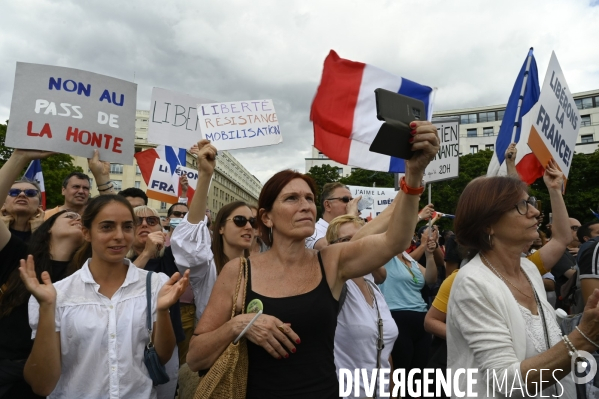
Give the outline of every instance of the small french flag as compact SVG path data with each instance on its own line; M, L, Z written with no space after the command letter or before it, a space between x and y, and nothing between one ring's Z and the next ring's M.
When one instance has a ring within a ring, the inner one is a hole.
M25 173L24 176L30 180L37 182L40 187L41 191L41 205L43 210L47 209L46 208L46 197L44 181L41 165L41 162L38 158L37 160L32 160Z
M399 173L405 173L404 160L368 151L383 122L377 119L374 89L381 88L423 101L427 112L427 119L432 119L434 90L430 87L425 86L387 72L371 65L340 58L335 51L331 50L324 63L322 78L311 108L311 118L314 129L314 146L331 159L342 164L349 165L371 170Z

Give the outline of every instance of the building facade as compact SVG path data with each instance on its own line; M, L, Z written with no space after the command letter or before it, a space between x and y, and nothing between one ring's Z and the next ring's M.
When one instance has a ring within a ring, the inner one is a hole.
M209 192L207 206L214 216L221 207L231 202L240 200L253 205L257 205L258 199L262 186L259 180L254 176L231 154L227 151L218 151L217 162ZM134 187L147 191L147 186L142 177L141 172L134 158L134 165L127 165L112 163L110 169L110 178L115 186L115 190L119 191L125 188ZM157 145L148 143L147 137L149 122L149 111L137 110L135 126L135 153L155 147ZM148 206L157 210L161 216L165 216L170 205L150 198ZM74 157L74 164L81 167L91 177L91 173L88 168L87 159L80 157ZM197 169L197 161L195 156L187 152L187 167ZM92 178L91 191L92 196L100 195Z
M500 105L442 111L435 112L432 118L459 117L460 121L459 129L460 135L459 141L460 155L473 154L483 150L494 150L496 139L499 132L506 106L506 104ZM572 94L580 115L580 127L574 151L586 154L593 153L599 146L599 90L594 90ZM338 168L340 176L346 176L352 172L353 167L339 164L329 159L316 148L312 147L312 158L305 158L306 172L313 166L320 166L327 164Z

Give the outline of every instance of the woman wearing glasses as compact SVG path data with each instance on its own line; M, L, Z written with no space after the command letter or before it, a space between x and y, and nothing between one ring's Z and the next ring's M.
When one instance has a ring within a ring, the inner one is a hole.
M42 272L48 272L53 281L58 281L73 273L78 268L70 262L73 255L83 242L80 217L77 213L69 211L61 211L41 224L32 235L28 245L10 231L4 223L0 223L0 379L0 397L13 398L38 398L23 378L23 368L32 348L31 331L28 318L28 300L30 296L18 273L19 262L30 254L35 258L35 275L41 276ZM9 192L10 197L16 200L13 205L18 210L25 210L31 204L31 211L38 210L38 190L30 183L14 183L10 189L10 184L30 161L50 154L37 151L15 150L10 158L0 170L0 199ZM8 190L19 190L16 196ZM26 196L29 201L21 200Z
M22 178L21 180L15 181L9 191L1 210L1 215L0 215L12 234L26 242L28 242L32 233L44 220L44 213L41 206L41 192L37 183L26 178Z
M334 360L334 338L338 309L338 301L346 280L371 273L409 245L417 219L419 194L423 191L421 183L425 168L438 151L439 145L436 128L428 122L412 122L413 157L406 161L406 174L386 232L367 236L359 240L327 246L319 251L306 248L305 239L314 233L316 216L315 183L310 177L290 170L284 170L274 175L264 186L260 194L258 223L262 236L271 249L263 253L252 254L248 260L248 276L245 302L250 305L260 303L264 312L246 332L249 363L247 383L247 398L339 398L339 387ZM207 369L212 366L225 349L248 325L256 314L242 314L242 296L238 297L236 316L231 318L231 300L235 291L239 274L240 259L232 259L222 270L215 285L208 305L192 339L187 359L191 370ZM200 163L214 163L215 152L211 149L209 157L200 157ZM208 147L200 144L202 153Z
M454 226L458 242L476 256L456 274L449 300L447 318L448 369L454 370L461 368L475 368L479 370L473 390L480 397L528 396L533 397L550 396L575 399L576 391L570 374L572 364L580 364L579 351L594 352L599 340L599 289L591 295L578 329L563 337L556 321L554 309L547 301L541 276L532 262L521 255L538 236L538 212L535 199L529 196L526 184L514 177L482 177L474 180L465 188L458 202ZM563 181L561 177L552 181L551 198L559 196ZM466 388L466 378L460 378L457 388ZM557 166L552 161L548 167L553 169Z

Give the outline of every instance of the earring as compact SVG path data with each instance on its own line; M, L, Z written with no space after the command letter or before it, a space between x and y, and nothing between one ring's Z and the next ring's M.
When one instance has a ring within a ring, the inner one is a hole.
M488 236L488 240L490 247L494 246L492 244L492 236L490 233Z
M272 236L272 227L270 227L269 230L269 240L272 246L273 241Z

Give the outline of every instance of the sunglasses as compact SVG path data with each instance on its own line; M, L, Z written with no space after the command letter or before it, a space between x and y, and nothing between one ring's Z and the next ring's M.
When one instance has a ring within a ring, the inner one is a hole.
M244 216L240 215L238 215L231 218L226 219L228 222L228 220L232 220L237 227L245 227L249 220L249 222L252 228L257 228L257 219L254 217L250 217L249 219Z
M353 198L348 196L344 196L342 197L334 197L326 199L328 200L340 200L345 203L349 203Z
M37 197L39 192L37 189L27 189L23 190L16 188L11 188L7 194L11 197L17 197L22 193L23 193L28 197L32 198L33 197Z
M156 216L150 216L144 217L138 216L137 218L136 225L139 226L143 224L144 220L145 220L147 225L150 226L154 226L160 223L160 218Z
M581 226L570 226L571 230L574 231L578 231Z
M81 216L77 213L72 211L68 211L63 214L65 218L73 220L77 220L81 218Z
M352 236L343 236L345 237L341 237L331 242L330 244L340 243L349 242L352 238Z
M172 214L171 215L177 218L181 218L185 216L187 213L188 212L174 211L170 213Z

